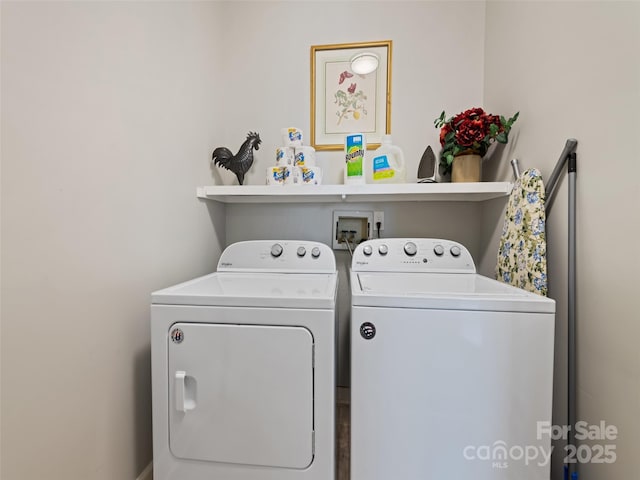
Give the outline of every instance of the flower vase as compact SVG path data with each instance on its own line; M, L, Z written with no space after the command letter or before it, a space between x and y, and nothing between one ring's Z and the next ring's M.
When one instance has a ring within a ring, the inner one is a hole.
M452 167L451 182L480 182L482 177L481 163L482 157L477 154L465 154L454 157Z

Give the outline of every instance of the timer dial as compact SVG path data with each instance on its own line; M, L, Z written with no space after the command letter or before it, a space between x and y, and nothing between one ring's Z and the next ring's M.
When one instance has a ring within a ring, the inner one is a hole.
M404 246L404 250L405 252L408 256L412 256L416 255L417 251L417 247L415 243L411 242L407 242Z
M280 244L276 243L271 248L271 252L270 252L272 257L277 258L282 255L283 251L283 247Z

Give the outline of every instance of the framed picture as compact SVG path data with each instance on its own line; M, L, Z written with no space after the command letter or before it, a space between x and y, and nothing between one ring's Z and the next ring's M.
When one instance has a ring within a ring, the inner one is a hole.
M344 148L344 136L350 133L364 133L368 148L376 148L380 145L381 135L390 133L391 100L391 70L392 40L365 43L358 43L311 46L311 122L310 143L317 150L340 150ZM378 59L378 69L368 74L356 74L351 69L351 59L358 53L374 53Z

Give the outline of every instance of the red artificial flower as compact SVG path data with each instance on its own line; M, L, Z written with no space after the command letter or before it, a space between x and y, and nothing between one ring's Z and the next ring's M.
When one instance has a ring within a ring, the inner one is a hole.
M482 108L472 108L460 113L453 118L453 124L457 126L460 123L466 120L470 120L482 117L486 115L486 114Z
M352 83L348 89L346 90L350 93L353 94L355 91L356 87L356 83Z
M504 128L498 115L489 115L486 117L487 129L489 129L491 124L498 126L498 132L500 132L504 131Z
M485 129L485 123L480 119L474 118L476 119L465 119L459 126L456 135L456 140L461 146L470 147L475 143L480 143L485 137L488 132L488 128Z
M519 112L507 120L500 116L487 113L481 108L475 107L464 111L447 119L444 110L434 122L436 128L441 128L439 137L442 148L440 156L441 164L444 168L445 173L451 169L451 165L455 156L470 153L484 156L492 143L496 142L504 144L508 142L508 135L514 122L518 119Z
M440 134L440 141L442 147L445 143L445 139L446 135L453 131L451 125L447 123L442 128Z

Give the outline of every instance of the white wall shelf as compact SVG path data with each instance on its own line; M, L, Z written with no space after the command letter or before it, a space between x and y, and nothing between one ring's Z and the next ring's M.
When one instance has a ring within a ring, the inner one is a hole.
M330 185L308 186L266 186L261 185L211 186L197 187L197 194L199 198L225 203L336 203L419 201L430 201L479 202L508 196L512 190L513 184L509 182L478 182L474 183L391 184L381 185Z

